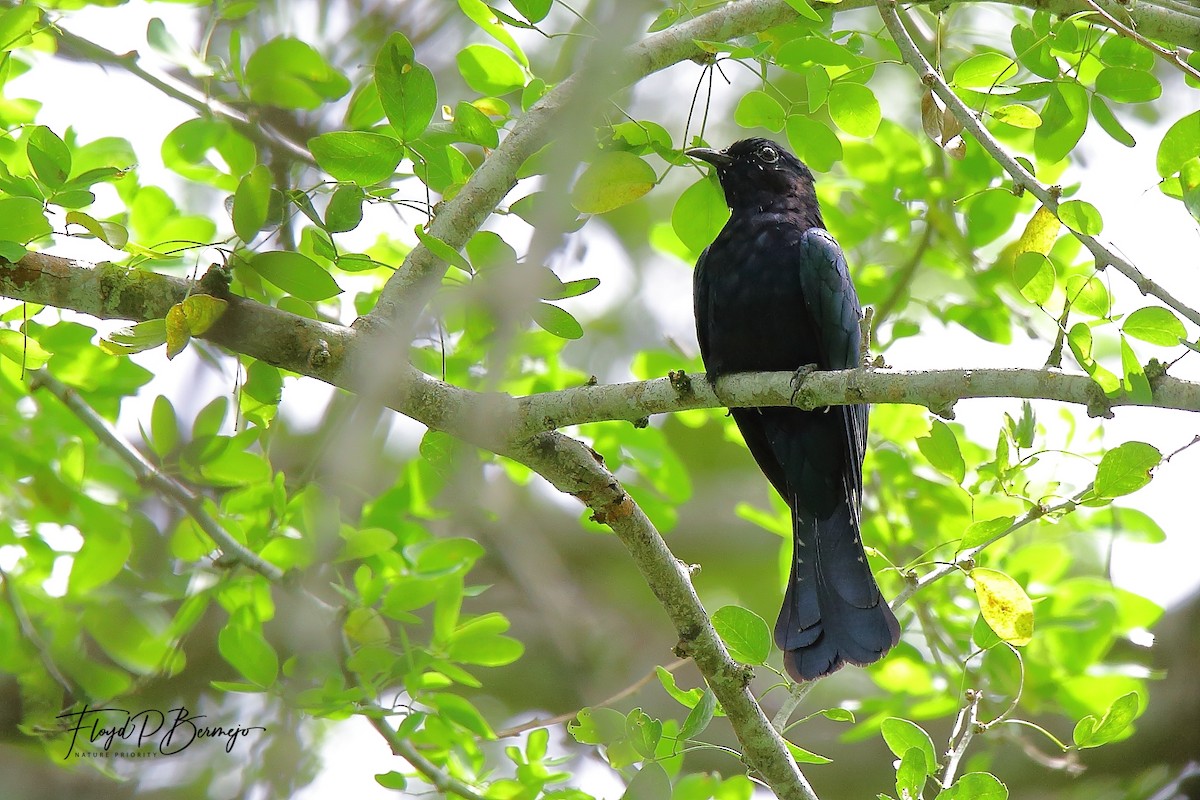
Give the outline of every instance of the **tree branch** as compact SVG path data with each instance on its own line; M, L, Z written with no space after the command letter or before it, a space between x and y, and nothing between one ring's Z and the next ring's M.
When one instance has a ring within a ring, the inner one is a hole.
M1200 81L1200 72L1185 61L1177 50L1169 50L1148 39L1137 31L1121 22L1094 0L1083 0L1085 4L1099 15L1103 24L1138 43L1157 55L1177 69L1196 80Z
M1153 399L1144 402L1124 396L1109 399L1088 376L1049 369L959 369L916 371L863 369L811 373L796 392L788 372L733 375L722 378L716 391L703 375L678 373L647 381L572 388L516 398L502 393L480 393L445 383L402 365L398 384L389 387L380 402L435 429L447 431L488 449L497 450L538 433L577 424L614 420L637 421L649 415L690 409L793 405L806 409L863 402L919 404L946 414L957 400L973 398L1044 399L1086 406L1091 414L1104 415L1120 405L1200 411L1200 384L1163 375L1153 382ZM187 280L109 265L94 265L33 252L14 264L0 258L0 296L66 308L99 317L142 321L162 317L194 287ZM351 391L359 391L367 383L366 370L354 370L359 333L350 328L308 319L236 296L227 296L229 309L204 337L229 349Z
M73 389L55 378L44 368L33 373L30 384L31 391L43 388L52 393L88 427L104 445L108 447L130 467L139 480L151 485L191 516L199 526L222 550L227 559L241 564L259 573L272 581L279 581L283 574L279 568L265 561L231 536L205 509L201 498L152 464L133 447Z
M1006 151L995 137L986 129L981 120L955 93L920 51L905 27L898 12L896 0L875 0L879 12L903 59L917 74L923 84L931 88L959 121L975 138L984 149L1013 178L1015 189L1029 191L1050 211L1057 216L1059 203L1057 191L1040 183L1031 173ZM1111 265L1130 280L1143 295L1152 295L1194 323L1200 324L1200 312L1177 299L1166 290L1148 278L1134 265L1101 243L1093 236L1075 231L1070 232L1093 253L1097 269L1103 269ZM1085 10L1091 6L1081 3Z

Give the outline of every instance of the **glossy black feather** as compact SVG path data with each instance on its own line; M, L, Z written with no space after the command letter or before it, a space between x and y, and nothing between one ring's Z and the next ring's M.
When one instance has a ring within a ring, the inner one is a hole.
M809 169L775 143L762 139L748 139L719 152L701 149L688 152L715 166L732 213L729 221L698 262L694 279L695 312L701 353L710 379L736 372L793 370L812 363L825 370L858 367L861 309L841 248L824 227ZM793 511L794 550L791 577L774 633L777 645L784 651L787 671L797 680L810 680L833 672L846 663L865 665L880 659L899 639L899 625L877 587L862 548L859 519L862 489L861 469L866 443L868 406L857 405L807 411L790 408L735 409L731 412L761 470Z

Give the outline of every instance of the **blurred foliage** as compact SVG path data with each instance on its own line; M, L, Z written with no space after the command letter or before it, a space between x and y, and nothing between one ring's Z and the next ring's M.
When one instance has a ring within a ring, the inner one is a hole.
M1053 365L1086 370L1103 397L1149 398L1153 376L1197 346L1196 331L1168 307L1126 303L1071 232L1101 234L1101 213L1082 198L1062 203L1058 218L1035 205L912 78L870 10L833 16L828 5L795 1L796 20L732 43L698 42L708 61L675 69L673 99L596 98L594 125L564 131L521 167L519 184L461 254L424 230L439 201L452 198L533 104L584 60L582 43L615 28L603 3L576 10L554 1L304 5L300 35L286 4L223 0L198 5L186 36L151 18L143 58L174 75L162 102L201 97L210 105L166 134L156 155L134 132L139 112L110 99L99 139L39 123L45 83L30 82L51 57L103 62L75 36L77 10L120 21L122 12L83 2L4 4L0 16L0 258L64 248L135 268L193 274L203 264L220 263L235 294L309 317L344 322L373 308L383 286L419 241L450 265L409 354L419 370L466 389L528 395L603 380L698 370L694 346L663 338L650 292L657 274L677 281L728 217L717 183L689 173L684 147L769 131L787 142L816 172L827 223L849 254L863 303L876 307L875 350L943 325L1003 345L1026 333L1043 341ZM0 584L1 735L28 770L64 763L64 755L159 745L83 735L63 721L90 708L205 709L210 724L257 726L222 754L199 743L152 781L156 796L198 797L219 776L222 796L293 792L315 778L326 721L385 718L436 769L490 798L588 798L597 768L620 781L626 798L746 800L753 791L710 690L661 666L636 698L587 707L666 659L673 636L605 528L547 493L527 469L430 430L418 438L338 394L313 426L313 386L266 363L232 358L197 340L224 308L199 293L161 318L118 330L47 307L7 303L0 318ZM981 545L972 565L918 592L902 611L903 643L872 669L829 682L839 693L786 729L796 761L887 773L866 792L954 800L1008 797L995 755L1015 740L1047 768L1072 768L1080 752L1134 735L1154 677L1141 641L1163 610L1111 582L1112 540L1161 541L1155 520L1118 502L1150 481L1164 456L1150 444L1077 436L1073 410L1051 417L1024 402L989 429L946 422L912 406L873 409L863 530L886 595L893 597L935 566ZM912 12L936 37L939 68L996 137L1046 183L1058 181L1091 123L1127 147L1132 115L1169 125L1156 151L1159 188L1200 220L1200 122L1195 87L1168 83L1153 52L1083 16L988 8L989 36L964 33L982 17L966 4ZM702 571L695 581L732 653L766 678L759 695L778 705L784 683L763 617L777 602L789 550L787 511L754 472L730 420L717 411L691 411L645 426L593 422L568 432L593 446L652 520ZM290 574L283 584L210 560L217 548L195 521L138 482L84 424L48 393L29 393L27 374L42 367L72 387L162 470L203 494L205 511L241 543ZM665 30L708 8L700 3L621 5L643 30ZM742 72L755 74L730 105L733 125L716 122L714 76ZM139 791L142 763L88 758L72 774L128 777ZM376 778L386 789L421 791L427 778L402 761ZM546 710L568 713L567 730L518 725ZM966 767L944 786L948 732ZM888 117L879 96L905 92L907 116ZM140 166L158 155L169 174L149 183ZM115 57L108 70L134 72L133 56ZM638 268L610 263L614 243ZM700 98L688 119L683 87ZM607 255L575 264L593 246Z

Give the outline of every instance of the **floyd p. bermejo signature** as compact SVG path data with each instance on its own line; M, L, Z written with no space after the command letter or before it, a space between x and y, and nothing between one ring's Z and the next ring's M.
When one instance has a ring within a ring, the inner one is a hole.
M91 708L85 704L80 710L57 716L68 726L63 732L71 735L64 760L74 757L102 757L106 755L118 755L128 757L147 757L178 754L203 738L223 740L225 752L231 753L240 738L256 732L265 732L266 727L258 726L208 724L206 715L192 715L186 707L173 708L165 712L155 709L135 711L117 708Z

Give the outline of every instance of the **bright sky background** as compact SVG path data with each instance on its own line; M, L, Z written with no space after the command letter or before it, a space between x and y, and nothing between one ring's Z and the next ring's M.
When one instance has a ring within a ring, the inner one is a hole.
M1106 221L1102 239L1186 303L1200 308L1200 229L1179 202L1163 197L1156 187L1155 154L1159 139L1176 116L1153 126L1124 114L1122 118L1140 145L1128 151L1091 125L1080 152L1084 163L1063 175L1063 183L1083 182L1079 197L1096 204ZM128 137L143 160L138 169L146 183L177 185L158 159L159 143L178 124L194 117L194 112L121 71L47 59L35 71L9 83L8 97L35 96L45 103L38 120L60 133L73 125L84 142L111 134ZM1147 511L1168 533L1164 545L1116 544L1114 567L1117 584L1164 604L1176 603L1200 586L1200 524L1191 506L1200 465L1199 445L1160 468L1152 484L1121 503ZM1041 365L1047 353L1045 343L1020 341L1008 346L989 345L958 327L936 331L926 328L920 338L904 340L887 352L890 365L903 369ZM325 747L326 771L298 797L308 800L328 796L393 797L373 781L373 772L390 770L395 764L381 738L364 723L342 723ZM146 22L159 16L181 42L192 39L192 12L188 7L134 1L120 9L88 9L68 17L64 26L117 52L141 51L144 66L153 70L157 61L145 41ZM661 314L662 336L694 348L689 265L662 259L657 264L641 265L645 289ZM1111 446L1130 440L1148 441L1167 454L1188 443L1200 430L1200 419L1193 413L1118 408L1115 420L1107 421L1104 441ZM586 321L589 306L620 302L632 280L633 265L598 221L593 223L585 260L562 277L604 276L601 288L569 306ZM192 380L204 370L192 370L180 359L169 365L159 352L137 357L160 375L127 410L142 415L157 392L178 396L180 375ZM955 407L960 422L994 428L1004 412L1020 410L1015 401L962 401ZM1132 310L1143 304L1129 282L1112 270L1106 279L1119 307ZM675 69L648 81L646 96L674 82L686 83L689 98L697 71ZM284 409L321 408L329 390L307 380L311 393L297 401L294 387ZM95 244L60 237L54 252L96 260ZM619 785L598 766L589 783L593 792L620 792ZM906 96L882 96L885 117L906 118ZM1200 354L1192 354L1171 372L1178 377L1200 379ZM731 106L744 87L718 88L713 113ZM1053 427L1056 413L1055 403L1038 403L1039 421ZM1176 71L1159 69L1167 93L1183 81ZM399 435L419 436L421 428L411 421L397 421ZM1066 477L1081 483L1091 476L1086 470ZM209 389L224 390L215 374ZM1084 419L1076 442L1084 442Z

